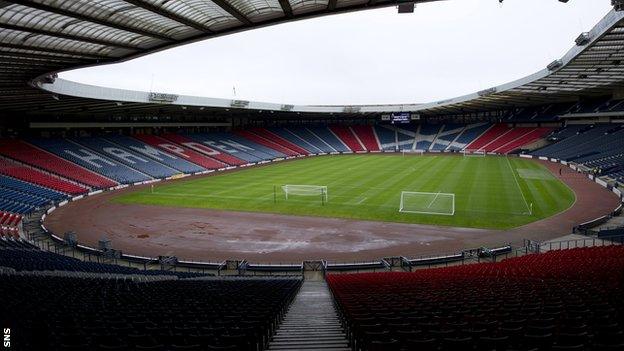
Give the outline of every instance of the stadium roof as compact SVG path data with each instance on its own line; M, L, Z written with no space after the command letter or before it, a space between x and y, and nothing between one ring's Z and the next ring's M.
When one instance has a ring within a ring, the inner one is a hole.
M572 101L586 95L607 95L620 88L624 82L624 68L620 65L624 54L624 13L612 11L584 37L583 43L574 47L551 67L514 82L458 98L424 104L344 106L305 106L184 96L176 96L175 101L156 101L149 93L83 85L55 78L52 73L86 66L118 62L182 44L235 32L288 21L348 11L396 5L397 1L375 0L77 0L0 0L0 113L49 114L83 114L139 112L164 112L195 107L205 111L229 109L358 114L398 111L419 111L424 114L464 113L562 101Z

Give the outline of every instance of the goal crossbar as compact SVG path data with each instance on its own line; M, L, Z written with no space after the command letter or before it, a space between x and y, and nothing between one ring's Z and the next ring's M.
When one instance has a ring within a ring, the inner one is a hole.
M327 201L328 194L327 187L328 186L311 185L287 185L283 185L282 189L287 200L289 195L308 196L319 196L323 197Z
M402 191L401 196L399 212L406 213L424 214L433 215L442 215L453 216L455 213L455 193L445 193L439 192L435 193L431 192L420 192Z

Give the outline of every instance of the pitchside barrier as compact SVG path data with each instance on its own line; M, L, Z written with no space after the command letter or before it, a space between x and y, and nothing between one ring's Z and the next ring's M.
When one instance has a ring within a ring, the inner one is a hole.
M446 215L451 216L455 214L455 194L451 193L416 192L402 191L401 196L399 212L406 213L438 215Z

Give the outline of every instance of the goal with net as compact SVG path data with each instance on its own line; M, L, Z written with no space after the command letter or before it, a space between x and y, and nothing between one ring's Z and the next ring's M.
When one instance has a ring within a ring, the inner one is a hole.
M418 192L402 191L401 196L399 212L406 213L437 215L444 215L451 216L455 214L455 194L451 193Z
M404 156L407 154L421 155L420 156L424 155L425 151L421 149L402 149L402 155Z
M462 152L465 157L485 157L486 155L486 151L481 149L477 150L478 149L464 149Z
M292 185L283 185L282 188L286 199L289 199L289 196L316 196L320 197L322 201L327 202L328 198L328 193L327 186L311 185Z

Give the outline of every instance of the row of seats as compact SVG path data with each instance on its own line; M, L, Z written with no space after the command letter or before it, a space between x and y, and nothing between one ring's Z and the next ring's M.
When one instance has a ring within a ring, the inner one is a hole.
M553 143L531 153L536 156L544 156L582 164L595 170L598 175L610 175L617 179L624 176L624 144L624 125L602 124L595 125L571 125L553 133L549 138Z
M88 188L57 177L42 172L36 169L18 164L4 159L0 159L0 173L12 178L21 180L30 184L34 184L61 192L66 194L75 195L83 194L88 192Z
M624 246L608 246L557 251L514 258L500 262L420 270L410 273L377 273L328 275L327 279L355 350L623 350L624 343Z
M3 139L0 142L0 155L19 161L61 176L65 178L73 180L94 188L103 188L115 186L117 182L79 166L76 164L59 157L25 142L21 140Z
M250 279L170 280L147 282L140 282L123 279L72 278L68 277L0 275L0 295L6 301L12 301L0 305L0 321L4 327L10 327L12 331L11 342L22 349L43 350L138 350L172 351L179 350L228 350L255 351L264 350L287 306L298 290L301 280L289 279Z
M8 212L4 212L0 211L0 225L5 226L16 226L20 223L22 219L22 215Z
M502 154L506 154L521 148L522 146L530 144L544 137L552 131L552 128L518 127L512 127L506 124L499 123L493 126L472 142L466 146L467 149L478 150L483 150L487 152L493 152Z

